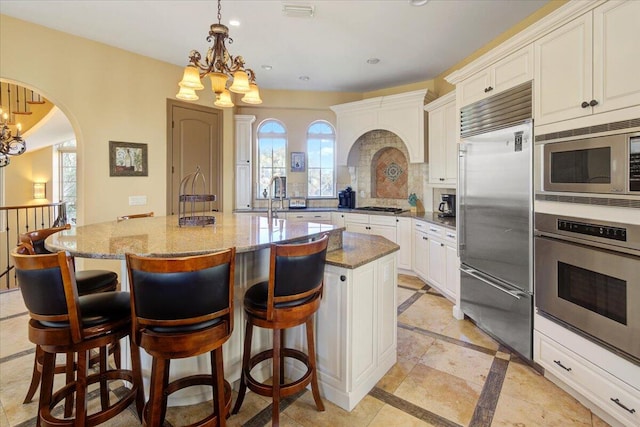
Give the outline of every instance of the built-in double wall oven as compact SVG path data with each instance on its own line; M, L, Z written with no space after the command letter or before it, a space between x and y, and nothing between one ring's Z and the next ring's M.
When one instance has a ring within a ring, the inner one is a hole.
M535 301L539 314L549 317L601 344L636 363L640 363L640 225L597 220L545 213L535 213Z

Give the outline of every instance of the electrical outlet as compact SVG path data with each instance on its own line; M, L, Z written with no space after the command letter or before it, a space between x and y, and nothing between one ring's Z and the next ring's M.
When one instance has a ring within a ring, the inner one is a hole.
M147 203L147 196L141 195L143 196L129 196L129 206L137 206L146 205Z

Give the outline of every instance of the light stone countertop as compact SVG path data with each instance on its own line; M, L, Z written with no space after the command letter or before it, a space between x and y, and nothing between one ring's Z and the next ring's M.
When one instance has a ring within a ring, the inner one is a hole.
M319 236L327 232L331 233L327 263L352 269L399 249L397 245L383 238L349 233L345 233L347 241L343 241L342 228L327 224L293 221L274 219L270 227L266 217L228 213L215 213L216 224L202 227L178 227L178 216L138 218L119 222L113 221L75 227L52 235L45 242L47 249L54 251L64 250L77 257L100 259L116 259L123 260L127 252L145 256L187 256L213 252L235 246L238 253L249 252L269 247L270 243L289 243Z

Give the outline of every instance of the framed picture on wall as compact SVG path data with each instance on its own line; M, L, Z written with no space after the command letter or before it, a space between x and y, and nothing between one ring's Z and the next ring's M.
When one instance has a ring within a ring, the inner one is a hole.
M305 170L305 153L303 152L292 152L291 155L291 172L304 172Z
M109 152L110 176L148 176L148 159L147 144L113 141L109 141Z

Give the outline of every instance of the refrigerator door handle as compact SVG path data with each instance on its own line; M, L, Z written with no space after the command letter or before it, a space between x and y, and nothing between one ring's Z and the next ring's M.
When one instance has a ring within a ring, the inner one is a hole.
M465 172L465 157L467 148L465 142L460 142L458 145L458 178L460 198L458 200L459 208L457 226L457 238L458 242L457 249L457 255L459 259L464 259L464 253L466 245L465 242L466 237L465 234L465 225L466 194L465 192L466 186L465 179L466 177Z
M522 296L528 295L525 292L513 290L508 289L494 282L492 282L482 277L477 270L472 269L464 267L460 267L460 271L461 271L481 281L486 284L491 286L496 289L501 291L519 300Z

